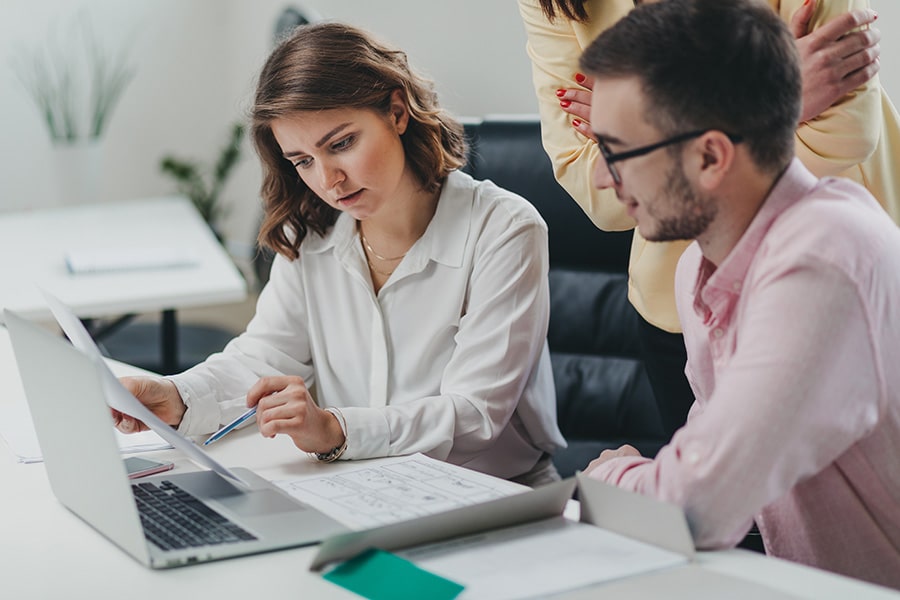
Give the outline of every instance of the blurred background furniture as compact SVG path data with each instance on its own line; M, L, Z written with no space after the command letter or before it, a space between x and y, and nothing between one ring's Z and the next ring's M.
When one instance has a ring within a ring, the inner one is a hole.
M220 311L213 311L197 320L180 324L172 333L173 327L167 323L168 315L163 313L158 321L129 322L114 328L104 336L103 345L110 356L124 362L157 372L169 374L183 371L201 362L210 355L223 349L227 342L241 332L249 317L246 309L238 309L239 315L234 316ZM163 169L177 180L185 191L194 190L198 195L191 199L197 204L208 207L215 217L215 211L222 209L217 197L220 187L213 182L212 186L197 186L200 169L194 162L167 157L163 161ZM320 19L319 14L307 7L285 6L278 15L273 28L272 45L276 45L297 27ZM207 171L223 180L237 161L244 130L241 124L234 124L231 143L222 150L216 169ZM258 249L251 266L256 278L256 293L268 279L268 272L273 257L270 251ZM156 348L161 345L174 346L179 359L175 363L161 364L157 357Z
M191 337L177 324L176 310L242 301L247 295L246 283L233 262L189 201L180 197L161 197L111 203L44 209L0 214L0 305L35 320L53 320L39 288L45 289L69 305L90 327L99 341L113 346L113 331L132 315L147 313L161 313L161 317L145 340L132 341L131 347L146 354L146 359L138 359L127 352L109 351L116 358L159 372L173 372L185 363L180 342ZM182 248L191 259L183 265L136 268L101 269L95 272L73 273L66 268L65 254L72 251L90 251L112 257L131 252L152 257L154 248L163 251Z

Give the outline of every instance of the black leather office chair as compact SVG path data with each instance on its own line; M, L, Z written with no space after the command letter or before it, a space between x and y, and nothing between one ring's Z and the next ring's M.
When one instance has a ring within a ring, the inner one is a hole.
M487 119L465 125L471 149L465 170L478 179L488 179L523 196L536 206L548 225L549 236L551 312L548 339L556 386L559 425L570 446L556 455L553 460L563 477L583 468L604 449L630 443L646 455L653 457L666 440L655 400L639 356L636 314L627 299L627 267L632 232L603 232L597 228L555 180L550 162L542 147L538 119Z

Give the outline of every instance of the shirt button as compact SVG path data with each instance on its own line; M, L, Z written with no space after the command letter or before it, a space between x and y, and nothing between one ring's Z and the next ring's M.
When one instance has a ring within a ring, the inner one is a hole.
M724 333L723 329L719 328L715 328L713 331L713 336L718 339L723 337Z
M742 283L739 281L734 281L732 284L732 289L735 291L740 291L742 287Z
M687 462L692 465L695 465L699 463L701 459L700 453L696 451L692 451L687 454Z

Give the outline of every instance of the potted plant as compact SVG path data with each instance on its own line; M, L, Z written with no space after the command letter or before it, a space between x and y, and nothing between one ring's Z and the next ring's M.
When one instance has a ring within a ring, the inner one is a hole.
M16 74L37 106L54 144L73 144L83 140L96 140L100 139L123 92L134 76L134 70L127 65L125 53L109 56L96 40L90 22L81 18L81 27L74 30L76 36L81 38L84 52L78 52L77 42L71 38L66 43L67 48L59 48L54 43L30 52L24 51L12 64Z
M18 78L38 108L53 145L54 172L59 184L61 201L79 203L96 201L102 169L100 141L109 123L112 113L135 74L127 60L127 52L110 53L101 47L86 16L81 15L80 26L73 28L70 35L59 40L53 39L35 49L22 51L14 58L12 66Z
M178 192L188 197L201 215L221 240L217 229L220 219L226 215L226 209L220 201L220 194L228 177L239 160L241 152L241 144L244 134L244 126L239 123L232 125L230 138L220 152L217 160L212 169L205 167L197 161L179 158L169 155L162 158L160 165L162 172L173 178L176 182Z

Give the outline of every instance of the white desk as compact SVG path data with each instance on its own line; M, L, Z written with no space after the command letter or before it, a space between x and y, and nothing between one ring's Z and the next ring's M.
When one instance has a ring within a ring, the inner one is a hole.
M158 600L162 597L211 598L218 600L245 600L263 595L281 598L332 599L352 600L359 597L329 583L307 570L316 548L308 547L156 572L142 566L63 507L52 494L42 464L18 464L9 450L0 448L0 587L3 597L16 599L103 598L126 596L131 600ZM712 591L698 575L721 574L763 584L801 598L815 599L898 600L900 594L849 579L742 550L699 553L694 566L653 573L644 585L631 585L627 592L615 597L648 598L720 599L723 595L721 588ZM285 435L266 441L252 429L246 429L209 448L216 459L229 466L245 466L270 479L298 476L316 470L350 468L354 463L318 464L296 450ZM0 326L0 403L20 401L23 393L6 331ZM176 452L171 450L154 454L175 460L177 470L194 468ZM564 598L598 598L603 587L566 594ZM730 598L758 599L759 595L726 594ZM616 587L628 581L609 584Z
M163 311L170 338L174 340L174 310L179 308L242 301L247 293L245 281L232 261L189 201L178 196L0 214L0 308L9 308L28 318L47 319L52 317L37 286L46 289L68 304L78 316L87 319L137 313ZM196 259L196 264L184 267L72 275L67 269L64 260L65 252L73 249L154 248L187 248ZM164 352L174 353L174 342L163 345ZM162 364L176 364L173 356L168 356Z

